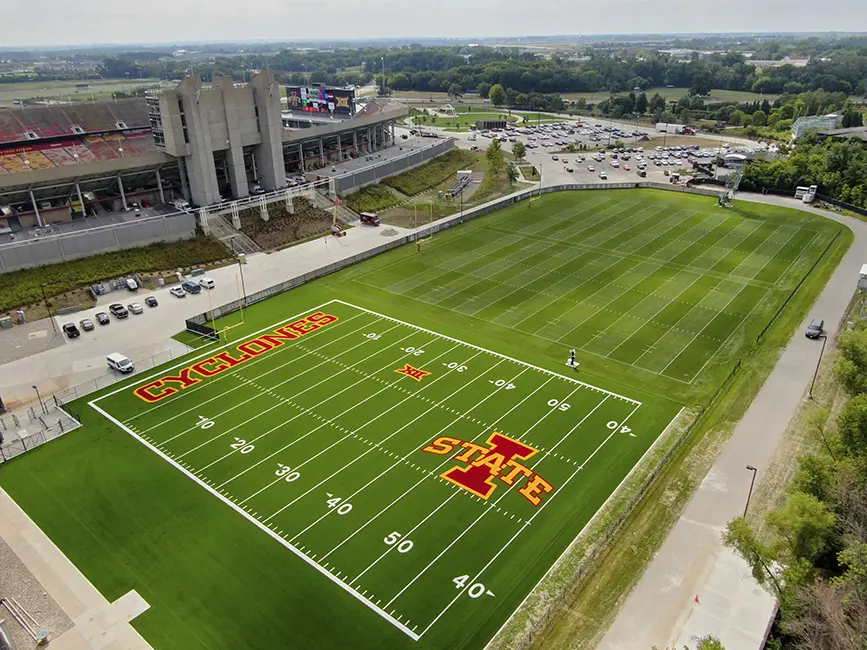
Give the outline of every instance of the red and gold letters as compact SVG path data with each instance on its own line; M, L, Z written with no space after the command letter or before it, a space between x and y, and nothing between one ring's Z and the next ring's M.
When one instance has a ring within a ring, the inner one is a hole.
M423 451L439 455L447 455L457 451L454 460L464 464L452 467L441 475L441 477L484 499L488 500L497 488L496 478L509 487L522 477L527 479L525 485L517 491L536 507L541 503L542 495L550 493L553 489L552 485L532 470L518 461L530 459L538 450L498 432L494 432L487 440L487 446L446 436L439 437L423 448Z
M404 368L395 370L396 373L405 375L411 377L417 381L421 381L423 377L429 375L431 372L416 368L409 364L405 364Z
M134 394L143 400L150 403L156 402L200 382L205 378L211 377L282 345L286 342L297 339L338 320L337 316L321 312L317 312L277 329L272 333L264 335L238 345L235 351L224 351L182 370L175 376L169 375L141 386L134 390Z

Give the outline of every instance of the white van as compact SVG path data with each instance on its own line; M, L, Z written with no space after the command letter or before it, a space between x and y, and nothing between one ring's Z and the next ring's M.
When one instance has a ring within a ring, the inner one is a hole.
M134 365L132 361L123 355L118 353L112 353L106 357L108 366L117 371L126 374L134 371Z
M209 290L214 288L215 284L214 280L208 277L201 277L198 282L201 287Z
M131 278L127 278L125 281L125 284L128 290L132 292L138 292L139 287L135 279Z

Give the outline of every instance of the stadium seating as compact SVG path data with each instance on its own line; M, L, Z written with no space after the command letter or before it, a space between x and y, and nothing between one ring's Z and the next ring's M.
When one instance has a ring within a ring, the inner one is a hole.
M72 128L73 124L64 110L64 106L40 106L18 111L16 117L23 127L23 131L32 131L42 138L68 136L73 133Z
M116 146L112 143L108 143L100 136L89 136L85 138L86 145L98 160L110 160L120 158L121 156Z
M143 99L129 99L108 103L107 106L114 118L115 122L124 122L128 128L149 128L150 125L147 105Z
M116 121L105 102L97 103L83 102L64 106L65 111L74 124L81 126L87 133L94 133L117 130Z
M7 110L0 110L0 143L15 142L22 140L24 129L16 117L16 113L21 111Z

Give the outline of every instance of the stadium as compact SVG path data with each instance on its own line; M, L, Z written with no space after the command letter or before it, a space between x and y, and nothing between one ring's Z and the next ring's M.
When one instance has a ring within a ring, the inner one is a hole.
M287 176L304 174L351 157L364 156L394 144L394 122L407 112L400 104L373 100L356 106L353 90L329 89L330 105L323 91L323 103L305 100L306 105L287 101L302 89L288 87L285 106L273 74L265 70L255 75L248 84L238 84L228 77L215 77L208 86L189 76L175 88L141 98L0 109L0 231L12 234L42 227L101 217L94 225L102 225L106 216L139 206L170 211L167 205L180 198L200 207L249 196L252 192L271 191L287 187Z

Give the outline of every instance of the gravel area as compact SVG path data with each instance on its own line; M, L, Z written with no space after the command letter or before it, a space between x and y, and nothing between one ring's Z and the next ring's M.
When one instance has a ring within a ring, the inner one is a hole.
M48 629L53 639L73 627L73 622L25 566L7 543L0 537L0 598L13 598L36 619L40 627ZM11 616L5 608L0 608L0 621L5 619L4 628L15 646L20 650L29 650L36 647L35 642Z

